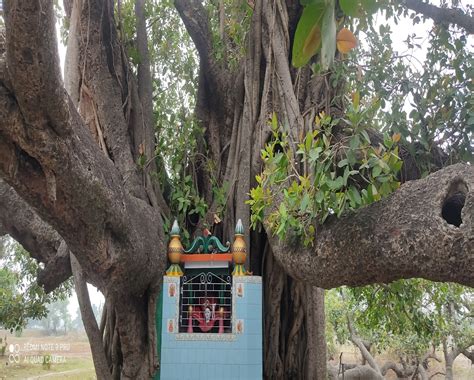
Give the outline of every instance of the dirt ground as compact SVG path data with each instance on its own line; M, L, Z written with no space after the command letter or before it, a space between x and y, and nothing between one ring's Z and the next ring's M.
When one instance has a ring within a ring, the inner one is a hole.
M8 345L4 357L0 356L0 380L15 379L22 379L33 380L40 379L44 380L55 379L74 379L81 380L96 379L88 340L86 334L71 332L66 335L48 336L37 330L25 330L20 338L4 330L0 330L0 338L4 339L6 335Z

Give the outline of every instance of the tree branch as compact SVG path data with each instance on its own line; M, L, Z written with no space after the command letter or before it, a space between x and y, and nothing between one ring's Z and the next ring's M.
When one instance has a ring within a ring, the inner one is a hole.
M145 4L145 0L137 0L135 3L135 8L137 36L137 48L140 58L137 70L137 76L138 84L137 86L139 101L135 102L140 105L143 122L143 128L136 128L133 130L135 143L142 147L142 152L149 164L144 167L144 173L148 198L153 206L158 206L163 213L167 218L171 218L171 211L164 198L159 182L152 180L150 173L157 172L158 168L154 159L155 153L155 129L153 113L153 84L150 67L150 59L148 47L148 39L146 29ZM166 169L162 168L163 172Z
M75 289L80 309L82 319L90 345L97 379L104 380L112 378L107 361L100 331L92 309L86 282L79 263L75 257L71 254L71 265L74 277Z
M74 82L78 89L73 89L73 93L79 96L79 107L80 113L92 133L101 144L103 152L113 161L114 165L120 174L123 186L127 192L140 199L148 201L136 162L138 158L138 145L146 143L143 135L136 141L132 141L134 132L143 130L148 124L143 118L143 110L140 104L133 103L132 90L132 73L129 67L128 60L118 37L114 19L114 0L87 0L73 6L71 21L71 28L76 34L71 41L72 45L77 45L79 50L77 59L67 62L80 67L79 73L75 73L81 79L74 78ZM153 139L147 142L154 148Z
M381 369L381 372L384 377L388 371L391 370L397 375L397 378L407 378L411 375L412 375L414 371L414 367L402 368L404 367L392 361L389 361L385 362Z
M33 1L25 0L10 0L3 3L4 7L6 30L6 39L8 74L19 105L24 113L25 122L31 127L36 129L52 129L58 136L70 132L71 125L69 124L67 94L64 90L59 68L59 59L55 25L55 19L50 1L46 0Z
M472 363L474 363L474 349L468 350L470 349L465 349L461 351L462 354L468 358L471 362Z
M38 273L38 283L44 287L46 292L52 291L71 276L71 270L68 251L65 253L61 246L62 240L58 233L42 220L36 213L24 200L20 198L12 188L0 178L0 233L7 233L24 247L30 254L34 258L40 262L45 264L45 268Z
M350 340L358 347L360 352L363 357L374 371L375 371L379 374L383 374L380 368L372 355L366 347L362 339L358 337L353 326L353 323L350 315L348 314L346 315L348 328L350 333Z
M402 0L401 2L405 7L432 19L437 23L452 23L465 29L470 34L474 34L474 18L464 13L462 10L454 8L442 8L423 2L420 0Z
M208 64L213 63L212 52L213 54L212 41L212 35L209 24L209 16L202 3L200 0L175 0L175 6L180 16L184 23L186 28L194 42L202 61Z
M220 109L224 108L228 97L227 90L229 86L229 82L226 77L224 69L224 65L220 65L216 60L214 56L214 50L212 44L213 38L209 23L209 17L208 13L200 0L175 0L175 6L180 16L198 51L200 58L200 66L205 76L206 80L211 87L211 92Z
M316 226L317 231L313 247L303 247L296 238L290 236L282 242L266 227L276 257L284 268L294 277L320 287L329 288L345 285L356 286L380 282L388 282L403 278L421 277L435 281L451 281L474 287L474 168L470 165L458 164L443 169L423 179L409 182L402 185L400 189L385 199L342 217L329 220L322 226ZM443 204L448 212L452 212L462 219L462 224L458 227L448 224L442 217ZM465 201L462 210L451 205L450 199L458 195ZM280 192L274 191L275 197L271 207L279 207L277 196Z
M55 256L46 263L44 269L38 271L37 276L37 283L42 286L47 294L52 291L65 281L69 279L72 273L69 254L69 250L65 242L61 240L61 244Z

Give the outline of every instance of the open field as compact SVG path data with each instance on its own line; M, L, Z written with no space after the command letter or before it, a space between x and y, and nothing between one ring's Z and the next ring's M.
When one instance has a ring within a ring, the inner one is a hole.
M33 330L25 330L21 337L16 337L8 332L0 329L0 338L7 336L8 347L4 357L0 357L0 380L15 379L41 380L58 379L70 379L81 380L96 379L88 341L85 333L69 333L68 335L52 336L43 335L41 331ZM43 363L46 355L46 361L51 361L51 365L48 369ZM13 348L13 356L10 356L10 348Z

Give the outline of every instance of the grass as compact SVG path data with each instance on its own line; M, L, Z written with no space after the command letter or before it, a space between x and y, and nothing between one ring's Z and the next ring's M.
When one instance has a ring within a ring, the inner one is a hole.
M0 331L0 337L7 337L8 344L18 345L19 349L19 363L9 364L8 349L5 356L0 356L0 380L13 379L27 379L31 380L36 379L46 380L53 379L71 379L84 380L95 379L95 374L89 344L85 333L69 333L66 335L48 336L37 330L25 330L20 337L5 331ZM61 360L52 363L49 369L43 367L42 362L42 357L46 354L50 354L60 356ZM49 346L45 351L44 346Z
M0 365L0 379L4 380L9 379L26 379L39 377L44 380L53 379L76 379L78 380L95 379L95 373L92 361L90 358L67 358L65 363L52 364L50 369L46 369L40 364L33 364L22 362L12 365L8 363L8 358L4 357ZM70 373L62 373L67 371L75 371Z

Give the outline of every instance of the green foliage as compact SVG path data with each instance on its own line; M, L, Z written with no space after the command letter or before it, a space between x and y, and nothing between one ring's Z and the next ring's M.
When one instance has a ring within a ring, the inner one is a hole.
M335 68L334 81L346 80L348 92L359 92L362 99L367 102L380 102L380 107L374 115L373 124L375 128L401 134L401 144L405 146L415 159L421 173L426 174L432 170L433 156L433 147L441 147L447 155L446 165L453 162L473 160L474 105L472 76L474 59L465 34L451 31L439 26L433 27L425 40L421 37L411 33L405 42L406 50L400 53L393 48L390 25L380 24L377 29L371 23L356 23L361 44L358 49L351 53L348 60L339 61ZM386 15L396 22L403 9L386 8ZM423 43L427 50L426 59L420 61L415 50L421 50ZM420 18L412 14L413 23L420 23Z
M153 81L154 111L154 116L158 142L156 148L156 159L159 168L165 168L168 172L162 171L157 178L164 184L169 173L173 175L178 164L188 163L190 155L194 153L196 146L196 142L202 140L201 133L192 114L195 105L198 71L198 60L195 48L174 6L173 1L168 0L159 2L146 2L145 15L147 21L148 44L151 66L151 73ZM134 1L128 0L121 3L121 18L119 22L122 29L122 37L134 67L141 61L135 44L136 36L136 20L134 12ZM146 161L153 157L146 157Z
M472 313L474 292L469 288L450 283L436 283L421 279L401 280L387 285L383 284L356 288L339 288L327 292L326 305L327 329L332 340L331 345L344 344L349 338L347 323L347 316L351 317L358 334L364 338L374 343L379 351L389 348L400 356L420 357L433 346L437 347L449 336L452 343L460 347L469 347L474 341L474 318Z
M29 319L41 319L47 315L47 305L52 302L62 299L66 299L71 293L72 283L68 281L49 294L45 293L42 287L38 286L36 282L36 275L40 265L33 259L29 255L19 244L15 243L7 251L5 257L1 260L4 265L0 270L0 326L6 329L19 331L24 328Z
M212 43L214 56L219 63L225 66L231 71L238 69L246 51L246 41L250 25L253 10L247 1L231 0L225 0L223 1L212 1L206 2L207 10L210 16L209 19L212 36ZM223 6L224 19L223 22L223 29L221 29L220 7Z
M153 85L153 98L154 116L157 141L154 157L138 156L137 166L144 168L150 160L155 160L158 172L152 174L153 180L158 181L166 194L173 217L177 217L180 225L183 229L184 242L190 237L186 228L186 217L195 214L203 217L208 207L198 192L195 177L189 174L196 165L196 157L198 150L204 147L203 131L199 126L193 115L195 103L199 62L196 50L174 6L173 0L159 2L146 2L145 15L147 22L147 28ZM136 38L136 20L134 10L135 1L128 0L121 3L121 18L117 21L134 70L140 61L135 42ZM171 226L170 221L164 221L167 232Z
M307 133L303 141L297 144L294 161L293 151L286 135L279 132L275 114L272 121L273 133L273 141L266 146L262 153L264 164L264 172L256 178L258 185L251 190L249 203L252 211L251 221L254 228L258 222L266 222L277 236L284 240L290 230L295 235L301 237L305 245L311 244L315 236L316 230L314 222L322 224L331 213L338 217L348 210L352 210L381 199L398 188L397 174L401 168L402 163L398 157L397 136L390 137L386 134L383 144L373 145L365 128L366 116L370 113L370 109L362 110L358 104L351 104L348 109L344 120L334 119L322 113L315 120L314 130ZM278 207L265 218L265 210L270 207L277 198ZM338 129L340 134L343 126L342 136L334 143L333 129Z
M339 5L342 11L348 16L358 18L363 18L368 16L375 12L379 9L380 5L380 1L374 0L339 0Z
M344 345L349 338L349 332L348 332L346 315L349 310L347 309L346 305L337 289L333 289L325 292L325 314L326 320L325 329L325 333L329 357L337 355L337 345Z

